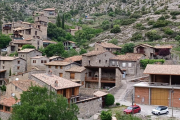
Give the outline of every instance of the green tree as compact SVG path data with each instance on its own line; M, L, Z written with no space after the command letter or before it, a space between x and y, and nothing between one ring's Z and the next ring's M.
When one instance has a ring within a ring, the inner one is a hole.
M0 34L0 49L4 48L8 45L11 40L11 39L8 35L2 34Z
M25 49L30 48L35 49L35 46L27 44L22 46L22 50Z
M61 19L59 13L56 19L56 25L57 27L61 27Z
M115 99L113 95L111 94L107 94L105 97L105 104L108 106L113 105L115 101Z
M118 40L113 38L113 39L108 42L109 43L111 43L115 45L118 45Z
M121 30L119 26L120 25L114 25L110 32L113 33L117 33L121 32Z
M129 53L133 53L134 47L135 45L132 43L127 43L122 47L121 52L121 54Z
M88 52L86 51L88 50L82 49L80 49L82 50L78 53L81 55Z
M66 98L61 95L58 95L57 93L50 91L45 87L31 86L28 91L23 91L23 94L21 94L21 103L19 104L14 105L13 108L12 119L15 120L77 120L77 115L79 111L79 109L77 105L75 104L70 104L68 103Z
M101 25L102 29L106 30L109 29L110 25L109 21L108 20L104 20L106 21L103 21Z
M112 118L112 113L108 111L102 111L100 116L101 118L101 120L111 120Z
M54 55L60 56L61 55L64 53L64 48L63 43L59 42L58 44L51 44L47 46L44 50L44 53L49 57L53 56Z
M62 20L62 29L66 28L63 26L65 25L64 22L65 22L64 19L64 15L63 13Z
M0 87L1 92L2 91L6 91L6 87L7 86L3 85L1 86Z

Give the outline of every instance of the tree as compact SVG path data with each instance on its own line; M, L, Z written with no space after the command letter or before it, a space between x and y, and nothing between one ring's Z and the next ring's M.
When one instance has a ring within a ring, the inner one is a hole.
M127 43L122 47L121 52L121 54L129 53L133 53L134 49L134 46L136 46L132 43Z
M59 13L56 19L56 25L57 27L61 27L61 21Z
M2 34L0 34L0 49L4 48L8 45L11 40L11 39L8 35Z
M109 43L113 43L111 44L117 45L118 44L118 40L113 38L113 39L108 42Z
M54 55L60 56L61 55L64 53L64 48L63 43L59 42L58 44L51 44L47 46L44 50L44 53L49 57L53 56Z
M15 120L77 120L77 115L79 111L79 109L77 105L75 104L70 104L68 103L66 98L61 95L58 95L57 93L50 91L45 87L31 86L28 91L23 91L23 94L21 94L21 103L19 104L14 105L13 108L12 119Z
M108 106L113 105L115 101L114 96L111 94L107 94L105 97L105 104Z
M102 29L106 30L109 29L110 25L109 21L108 20L104 20L106 21L103 21L101 25Z
M25 49L30 48L35 49L35 46L27 44L22 46L22 50Z
M88 52L86 51L88 50L82 49L80 49L82 50L78 53L81 55Z
M64 15L63 13L62 20L62 29L66 28L64 26L64 21L65 23L64 19Z
M11 68L9 71L9 75L10 77L12 73L11 72Z
M112 118L112 113L108 111L102 111L100 116L101 118L101 120L111 120Z
M0 87L1 92L2 91L6 91L6 87L7 86L3 85L1 86Z
M115 25L111 30L110 32L113 33L117 33L121 32L121 30L119 26L120 25Z
M165 57L166 56L170 54L170 49L164 48L166 49L160 49L158 53L158 55Z

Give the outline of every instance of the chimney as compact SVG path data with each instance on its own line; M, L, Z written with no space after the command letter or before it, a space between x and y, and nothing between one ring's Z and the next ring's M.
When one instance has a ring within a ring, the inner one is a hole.
M58 81L56 80L54 84L55 87L58 87Z

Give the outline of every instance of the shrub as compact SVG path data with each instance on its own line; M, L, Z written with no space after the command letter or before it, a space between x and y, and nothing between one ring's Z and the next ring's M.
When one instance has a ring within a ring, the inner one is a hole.
M105 102L106 106L108 106L113 105L115 100L113 95L111 94L107 94L105 98Z
M162 64L166 61L163 59L142 59L144 60L140 60L141 67L144 69L146 68L147 64L153 64L157 62L161 62Z
M148 25L152 25L156 22L154 20L150 20L148 23Z
M118 44L118 40L113 38L113 39L108 42L109 43L113 43L111 44L117 45Z
M132 19L123 19L121 25L129 25L135 22L137 20L134 18L130 18Z
M133 53L134 47L135 45L132 43L128 43L124 44L124 45L121 50L121 54L129 53Z
M142 15L139 13L135 13L131 15L130 18L136 18L137 19L141 17Z
M152 30L148 32L145 34L146 38L147 36L150 41L157 40L162 38L157 32L156 30Z
M102 111L100 116L101 118L101 120L111 120L112 118L112 113L108 111Z
M175 40L180 41L180 35L177 35L175 38Z
M117 120L142 120L142 119L136 116L124 114L120 113L122 112L117 112L115 118L116 116Z
M110 32L113 33L117 33L121 32L121 30L119 26L120 25L115 25L111 30Z
M163 16L166 18L164 19L167 19L171 17L168 15Z
M132 41L137 41L142 39L143 37L142 38L142 34L143 33L137 32L133 34L131 40Z
M109 29L110 25L109 21L105 20L106 21L103 21L101 25L102 29L106 30Z
M170 35L171 35L175 32L171 29L169 28L164 28L163 30L165 34Z
M172 15L172 19L176 19L178 18L174 15L173 17Z
M165 18L166 17L162 16L157 19L159 20L165 20Z
M116 103L117 106L121 105L119 104L121 103Z
M114 12L110 12L109 15L109 16L114 17L115 15L115 13Z
M142 30L146 29L145 28L141 23L137 23L134 27L137 29Z
M169 15L175 16L180 14L180 11L173 11L169 13L171 14Z
M163 27L167 26L170 22L171 21L163 20L157 20L153 25L154 28Z

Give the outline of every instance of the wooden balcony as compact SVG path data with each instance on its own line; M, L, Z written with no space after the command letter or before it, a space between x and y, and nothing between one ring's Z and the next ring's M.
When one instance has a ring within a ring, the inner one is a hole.
M101 78L101 83L115 83L115 79L111 78ZM97 77L86 77L85 80L87 82L99 82L99 78Z
M11 30L11 27L7 26L3 27L3 30Z

